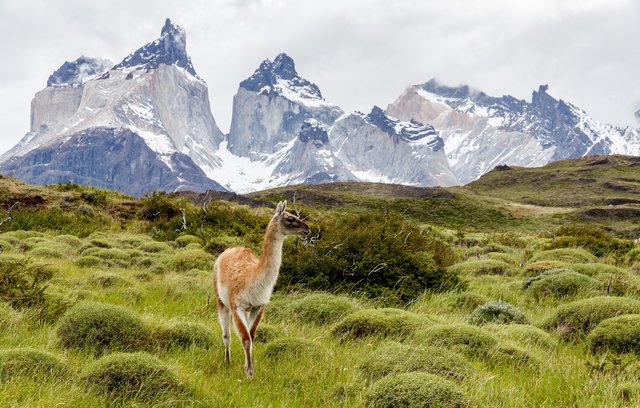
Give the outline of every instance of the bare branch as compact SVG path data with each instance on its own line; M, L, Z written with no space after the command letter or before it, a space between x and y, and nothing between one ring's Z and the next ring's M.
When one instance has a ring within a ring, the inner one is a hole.
M7 212L7 217L1 221L0 222L0 226L1 226L5 223L13 220L13 218L11 214L12 210L19 204L19 202L15 202L9 209Z
M187 228L186 212L184 208L182 207L181 206L182 217L183 219L181 227L175 230L176 232L186 230Z
M367 274L367 279L373 273L375 273L385 268L388 265L385 263L381 263L377 265Z

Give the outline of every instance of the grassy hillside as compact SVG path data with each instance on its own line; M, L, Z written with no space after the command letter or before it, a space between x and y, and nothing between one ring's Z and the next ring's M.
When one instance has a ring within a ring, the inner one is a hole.
M497 169L467 187L446 189L346 183L273 189L246 197L233 195L155 194L138 200L111 192L69 184L45 187L29 186L4 176L0 182L0 407L182 406L187 407L394 407L398 406L457 407L631 407L640 405L640 364L640 248L632 241L636 218L597 214L597 209L635 208L632 190L618 190L611 185L632 186L637 174L633 159L616 157L555 163L543 169ZM258 250L274 201L295 196L297 209L312 225L312 237L286 239L280 279L254 344L255 380L244 379L242 348L234 336L231 365L225 364L211 285L211 270L214 257L228 246L243 245ZM597 180L578 185L579 177Z

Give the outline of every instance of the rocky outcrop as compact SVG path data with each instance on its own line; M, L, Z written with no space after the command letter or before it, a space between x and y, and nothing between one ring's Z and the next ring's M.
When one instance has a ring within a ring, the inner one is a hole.
M362 181L393 183L426 186L449 186L459 184L459 182L449 167L443 147L443 141L431 125L424 125L415 121L403 122L389 116L378 107L374 107L370 113L366 115L358 112L342 116L332 127L329 136L337 158L341 160L349 171Z
M0 168L2 172L33 183L43 185L55 183L70 182L115 190L131 195L138 196L154 190L173 191L191 191L202 192L208 189L224 190L220 185L207 178L201 169L186 155L176 152L163 157L154 152L140 136L128 129L97 127L84 130L62 141L58 141L30 151L24 155L13 158L3 164Z

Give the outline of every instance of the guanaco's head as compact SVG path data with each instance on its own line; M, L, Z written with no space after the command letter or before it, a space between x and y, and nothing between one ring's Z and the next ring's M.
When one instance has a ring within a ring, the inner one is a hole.
M298 234L305 235L309 233L310 229L307 224L295 215L285 211L287 200L278 203L273 219L276 221L280 232L285 235L294 234Z

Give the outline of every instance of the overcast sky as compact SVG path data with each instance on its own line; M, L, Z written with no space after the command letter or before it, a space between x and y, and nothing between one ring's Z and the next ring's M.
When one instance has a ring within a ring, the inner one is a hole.
M197 73L208 83L213 115L223 132L228 132L231 116L232 99L240 81L250 76L262 60L286 51L295 61L298 74L318 84L327 100L347 110L369 111L373 104L385 107L396 99L408 85L423 83L434 76L449 85L468 84L491 95L509 94L530 101L531 92L541 84L550 84L549 93L578 105L599 121L622 125L636 124L632 113L640 107L640 0L330 0L314 1L288 0L49 0L0 0L0 53L4 62L0 66L0 152L10 149L29 129L30 101L36 92L45 87L48 76L67 60L74 60L81 55L106 58L116 63L141 46L157 38L166 17L186 29L187 49Z

